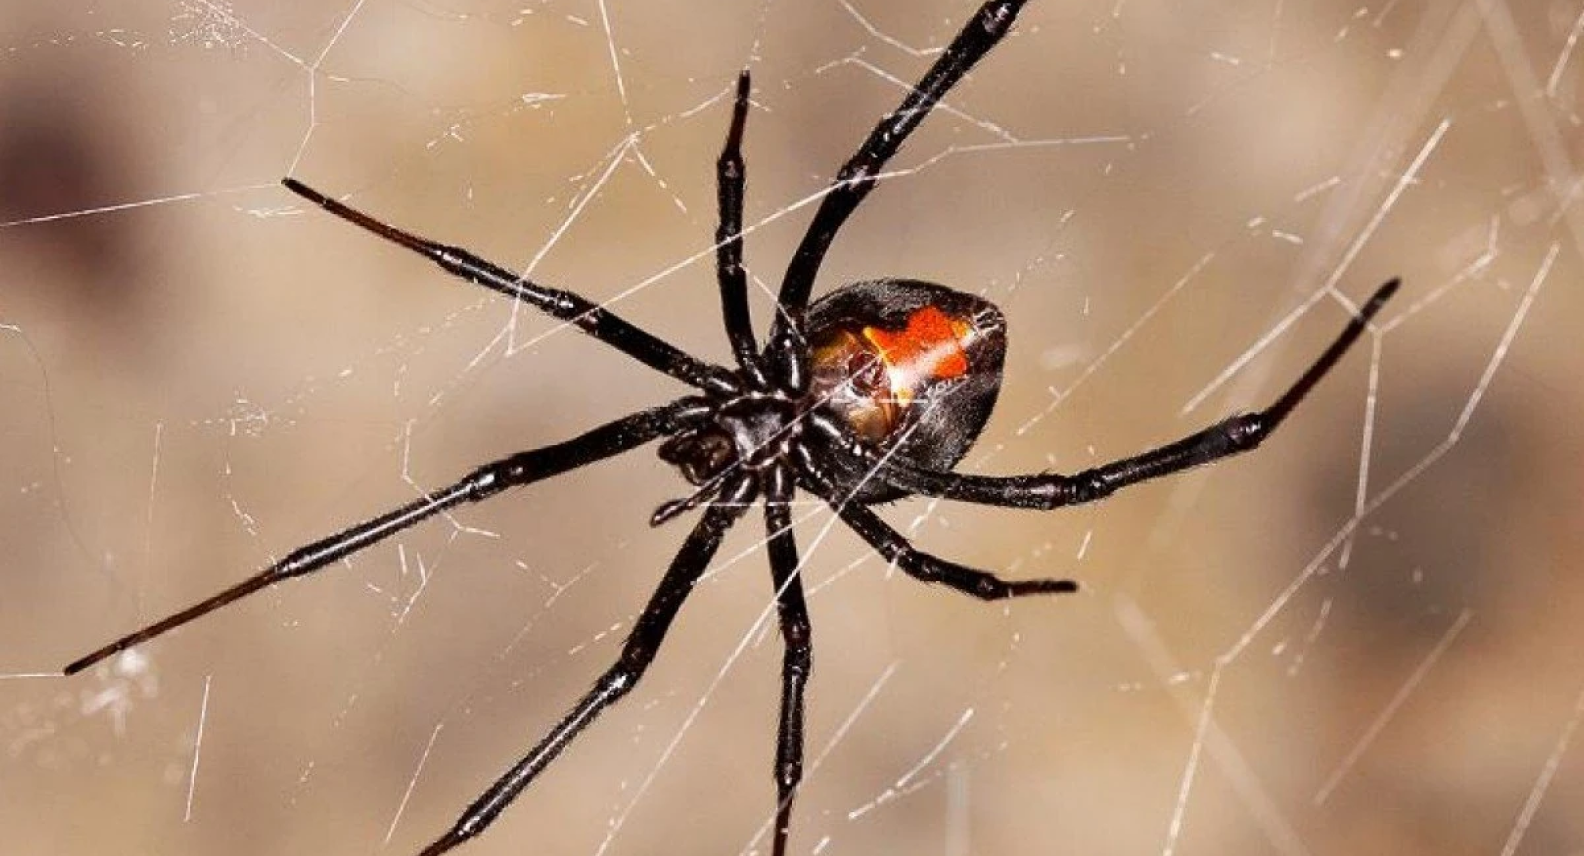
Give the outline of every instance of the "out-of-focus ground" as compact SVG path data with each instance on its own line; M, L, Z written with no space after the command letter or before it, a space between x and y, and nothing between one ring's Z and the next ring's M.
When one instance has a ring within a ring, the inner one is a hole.
M1274 853L1503 854L1584 852L1584 647L1584 454L1580 270L1581 0L1398 0L1377 4L1034 1L1010 37L929 120L837 242L818 289L879 274L921 277L985 294L1006 309L1013 335L1003 396L969 471L1071 470L1160 443L1273 397L1346 321L1345 306L1394 274L1407 282L1378 325L1267 447L1245 458L1054 515L909 501L884 511L927 550L1013 575L1072 575L1083 596L989 607L897 576L813 505L798 509L817 653L809 710L810 773L797 803L792 852L825 854ZM0 3L0 852L8 854L411 853L436 834L602 671L690 523L648 528L649 511L688 488L647 450L432 522L310 579L281 586L79 677L31 677L237 580L296 546L513 450L544 445L682 390L578 334L489 297L299 202L276 184L288 172L396 222L578 290L703 357L726 359L712 268L714 172L736 69L752 68L747 255L759 328L817 193L879 116L972 11L969 1L282 4L278 2ZM757 514L728 541L645 682L464 853L766 853L779 653ZM1249 361L1187 414L1182 409L1245 355Z

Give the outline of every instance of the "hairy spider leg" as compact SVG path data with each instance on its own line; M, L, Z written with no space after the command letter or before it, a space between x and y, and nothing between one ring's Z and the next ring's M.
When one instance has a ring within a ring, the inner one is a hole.
M922 582L942 585L972 597L989 601L1032 595L1073 593L1078 590L1077 582L1065 579L1044 578L1025 580L1005 580L993 574L943 559L919 550L904 536L886 523L866 505L851 500L822 477L812 451L802 447L800 454L800 470L807 474L817 493L835 511L842 521L888 561L893 563L910 576ZM821 418L826 428L833 426Z
M749 104L750 72L745 68L737 78L732 117L725 143L717 162L717 188L719 223L716 235L717 275L722 304L725 329L737 363L758 389L767 387L749 310L746 276L743 266L742 220L745 188L745 166L741 148Z
M774 833L773 856L784 856L789 838L793 802L803 773L805 692L812 670L812 630L798 568L798 552L792 529L791 504L795 494L795 482L787 464L779 463L768 471L764 489L765 521L768 538L768 553L784 650L774 773L778 796Z
M119 652L174 629L281 580L310 574L452 507L485 499L510 487L526 485L608 458L677 431L708 411L698 398L685 398L667 405L636 413L594 429L568 441L515 454L481 466L448 487L427 493L411 502L298 549L246 580L186 609L118 639L68 664L62 672L73 675Z
M513 298L544 313L575 326L591 336L657 370L698 389L719 394L732 394L738 391L738 384L728 370L695 358L576 293L540 285L460 247L441 244L394 227L322 193L289 176L281 182L288 189L342 219L428 258L448 273Z
M725 533L745 511L756 490L752 477L743 476L727 488L728 499L708 507L685 541L628 636L615 663L595 683L588 693L525 755L470 805L450 830L421 851L420 856L438 856L482 833L498 816L596 717L634 688L652 662L678 612L715 553Z
M928 470L884 454L841 434L838 427L817 419L811 421L828 442L839 442L851 453L867 459L880 481L910 493L988 505L1048 509L1096 501L1126 486L1168 475L1254 449L1267 439L1346 353L1401 284L1395 277L1380 287L1359 310L1337 338L1270 407L1260 411L1233 415L1207 428L1176 441L1137 455L1069 475L1051 473L1007 476L969 475Z
M833 505L840 518L882 556L918 581L930 584L941 584L959 592L986 601L993 601L1032 595L1072 593L1078 591L1078 583L1068 579L1005 580L993 574L965 566L918 550L908 539L885 522L867 506L848 502Z
M989 0L967 23L895 110L884 115L852 157L839 170L791 260L783 278L777 303L778 313L771 330L766 353L789 385L802 392L808 380L808 354L795 344L803 335L806 309L818 271L837 232L860 203L875 186L886 163L951 88L1008 33L1025 0Z

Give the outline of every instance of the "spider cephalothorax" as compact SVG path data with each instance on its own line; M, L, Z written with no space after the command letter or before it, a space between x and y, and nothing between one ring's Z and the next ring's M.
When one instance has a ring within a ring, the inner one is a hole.
M758 472L783 459L800 432L799 405L785 390L744 392L708 408L708 415L674 435L659 446L658 454L661 459L676 466L690 483L703 487L717 485L732 472Z
M456 246L441 244L395 228L288 177L286 188L339 217L424 256L448 272L521 301L694 388L697 393L607 423L570 440L508 455L403 505L310 544L215 596L109 643L65 667L69 675L276 582L316 571L447 509L558 475L665 437L658 454L697 488L692 495L660 505L651 520L660 523L701 506L704 510L636 621L615 662L548 733L469 807L452 828L421 852L438 855L481 833L600 713L632 690L653 660L672 622L728 530L756 499L763 499L767 550L785 655L774 769L777 803L773 853L786 853L793 800L802 771L804 693L811 670L811 629L800 579L790 510L796 489L812 492L888 561L915 578L986 600L1074 591L1075 583L1058 579L1010 580L923 553L868 506L916 494L992 505L1046 509L1096 500L1124 487L1252 449L1269 436L1352 345L1397 286L1395 279L1376 291L1328 348L1269 408L1233 416L1175 442L1071 475L977 476L951 472L985 427L1000 387L1006 350L1005 319L990 302L943 286L906 279L881 279L849 285L808 303L821 262L840 227L875 185L885 164L946 92L1007 33L1025 0L989 0L974 15L895 110L885 115L831 184L783 276L768 341L761 345L753 332L742 265L743 135L751 91L746 70L738 78L731 124L718 164L717 276L726 331L736 365L731 369L703 362L574 293L541 285Z

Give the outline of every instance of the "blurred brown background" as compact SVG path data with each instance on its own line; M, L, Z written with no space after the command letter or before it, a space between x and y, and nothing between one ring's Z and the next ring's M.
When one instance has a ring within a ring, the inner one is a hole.
M798 800L793 852L830 854L1267 853L1584 853L1584 700L1580 294L1581 0L1207 3L1035 0L1014 33L927 123L837 243L819 288L874 275L911 275L986 294L1008 311L1014 337L1002 402L968 470L1074 469L1171 439L1276 394L1346 321L1333 296L1280 325L1329 283L1355 301L1392 274L1407 281L1382 323L1265 450L1088 507L1047 515L912 501L885 511L928 550L1014 575L1071 574L1087 585L1081 597L989 607L897 577L815 506L799 528L816 632L807 780ZM260 0L0 3L0 773L0 854L411 853L432 838L602 671L689 524L648 529L649 510L686 489L648 450L462 511L72 679L32 677L228 584L294 547L512 450L542 445L681 391L643 367L301 206L275 183L288 173L396 222L576 289L706 358L727 358L708 252L715 222L713 173L735 70L750 66L748 254L760 327L813 195L972 10L970 1L494 3L276 4ZM597 725L467 853L713 854L765 850L780 641L762 625L770 589L755 517L729 540L643 686ZM1273 329L1275 340L1189 414L1182 407Z

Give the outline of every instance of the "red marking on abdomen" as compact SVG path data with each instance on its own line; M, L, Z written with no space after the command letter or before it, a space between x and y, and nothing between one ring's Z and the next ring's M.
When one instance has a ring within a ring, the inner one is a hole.
M864 327L863 334L878 350L881 358L888 368L902 369L915 376L932 380L943 380L959 377L967 373L969 365L963 346L972 329L968 323L948 315L935 306L924 306L910 315L905 329L893 332L874 327Z

